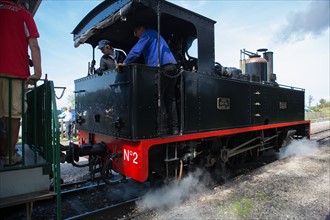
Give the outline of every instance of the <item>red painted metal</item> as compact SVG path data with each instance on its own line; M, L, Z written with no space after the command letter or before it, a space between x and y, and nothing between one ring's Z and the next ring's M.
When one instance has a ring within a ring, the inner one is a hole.
M121 158L116 158L113 163L113 170L141 182L147 181L148 175L148 164L149 160L148 154L149 150L152 146L170 143L209 138L225 136L248 132L279 128L288 127L299 125L306 125L310 126L310 121L305 120L305 121L290 122L257 126L254 126L213 131L173 136L150 139L145 139L137 141L133 141L95 134L91 143L97 143L102 141L106 144L110 154L119 153L123 154ZM84 132L79 132L79 144L89 142L88 138L88 134Z

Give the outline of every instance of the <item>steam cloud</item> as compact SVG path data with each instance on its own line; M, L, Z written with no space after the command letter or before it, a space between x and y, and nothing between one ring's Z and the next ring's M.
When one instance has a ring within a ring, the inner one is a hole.
M295 42L304 40L307 35L310 34L315 37L319 36L320 34L330 26L329 15L330 5L330 1L326 0L324 1L314 1L310 2L307 9L302 11L295 12L287 16L287 25L282 27L276 36L276 42Z
M172 208L180 204L192 196L197 195L197 194L206 190L206 188L203 182L206 182L206 179L202 180L201 177L208 179L210 177L204 177L208 175L206 175L200 169L195 172L190 174L186 177L180 182L174 182L170 184L151 192L147 193L141 201L137 203L139 209L157 209L164 210Z
M187 200L209 189L208 184L214 182L210 175L206 175L207 171L200 169L192 173L191 173L180 182L173 182L163 187L147 193L141 201L137 202L138 209L142 210L149 209L155 209L165 211L175 207ZM286 147L281 150L278 156L280 160L281 159L286 157L295 155L298 156L311 156L316 154L319 150L317 142L306 139L301 140L292 140L290 144Z
M290 156L310 156L314 155L319 151L318 144L316 141L306 140L308 139L304 139L300 140L292 140L292 142L290 144L280 151L279 155L279 159L281 159Z

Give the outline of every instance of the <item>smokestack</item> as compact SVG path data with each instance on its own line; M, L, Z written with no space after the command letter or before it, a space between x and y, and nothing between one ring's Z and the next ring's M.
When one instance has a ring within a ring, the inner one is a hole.
M267 60L267 82L271 82L272 81L273 69L273 52L269 51L263 53L263 58Z

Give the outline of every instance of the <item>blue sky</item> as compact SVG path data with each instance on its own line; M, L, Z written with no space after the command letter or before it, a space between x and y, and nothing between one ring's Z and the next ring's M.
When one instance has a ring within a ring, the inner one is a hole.
M239 1L205 0L201 1L193 0L171 0L176 4L217 21L215 28L215 42L216 61L227 67L239 67L240 49L244 49L254 52L259 48L267 48L274 53L274 71L277 75L277 82L281 84L305 88L306 104L310 94L314 97L313 105L323 98L329 100L329 94L330 74L329 65L330 56L329 1L316 0L312 1L274 1ZM102 1L94 0L43 0L35 16L35 20L41 36L39 42L42 52L42 61L43 73L48 74L48 78L54 81L55 86L67 87L64 97L58 101L58 107L67 106L67 95L72 94L74 87L74 80L86 76L88 63L92 58L92 48L87 43L76 48L73 45L72 31L85 15ZM101 55L100 51L96 50L97 67ZM58 89L57 94L61 94Z

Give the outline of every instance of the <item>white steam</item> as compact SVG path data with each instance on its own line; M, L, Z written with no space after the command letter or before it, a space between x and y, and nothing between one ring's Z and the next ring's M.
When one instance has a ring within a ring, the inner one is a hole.
M274 41L281 42L295 42L304 40L307 35L311 35L315 37L319 36L322 33L330 27L329 14L330 6L330 2L328 0L324 1L311 1L306 9L301 11L292 12L288 15L287 20L287 24L281 27L276 36L276 40Z
M142 200L137 203L138 209L157 209L164 210L172 208L180 204L193 196L198 194L206 189L203 183L205 181L201 180L201 177L205 178L205 174L200 169L195 172L190 174L186 177L180 182L177 181L151 192L147 193Z
M311 156L315 155L318 151L319 150L318 145L319 144L315 141L310 140L306 139L301 139L303 140L292 140L291 143L287 146L281 149L281 150L278 156L279 156L279 160L280 159L290 156Z

